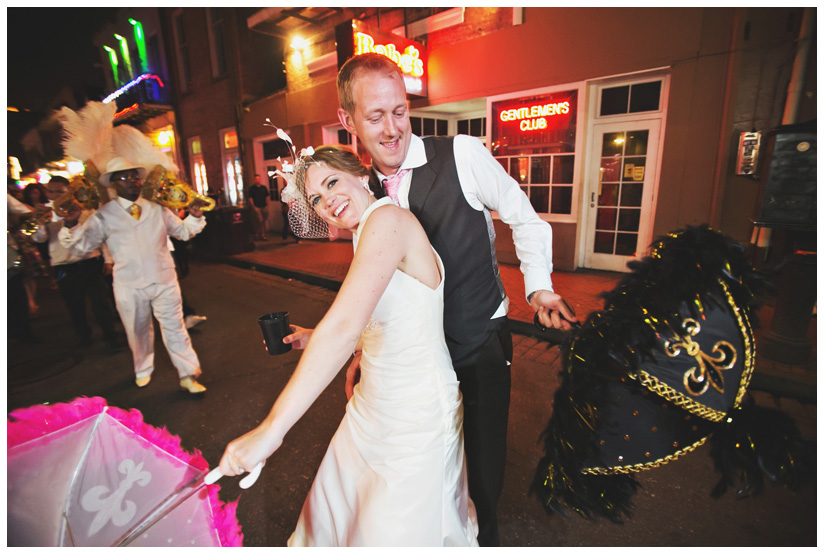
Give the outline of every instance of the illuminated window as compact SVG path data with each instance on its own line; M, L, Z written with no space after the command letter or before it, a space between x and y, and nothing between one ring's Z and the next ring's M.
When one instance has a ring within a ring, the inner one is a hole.
M226 199L233 205L242 204L244 201L244 183L242 173L242 167L238 145L237 131L233 128L229 128L220 130L220 140L224 178L224 183Z
M202 195L206 195L209 191L205 165L199 137L193 137L188 140L189 157L191 166L191 172L196 190Z

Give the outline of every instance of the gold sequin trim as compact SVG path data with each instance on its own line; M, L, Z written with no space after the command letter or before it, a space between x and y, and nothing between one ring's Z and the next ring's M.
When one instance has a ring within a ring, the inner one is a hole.
M693 414L714 422L719 422L725 417L725 413L712 409L681 393L656 378L644 370L640 369L637 374L630 373L629 376L651 391ZM753 333L745 311L737 307L727 286L723 281L719 280L727 301L737 319L737 323L743 339L745 356L743 373L740 380L739 387L734 403L734 407L739 406L749 384L754 368L754 350Z
M692 445L678 451L655 461L624 466L619 466L607 468L599 467L594 467L582 469L582 474L595 475L629 474L643 470L660 467L678 458L683 455L693 451L705 443L709 436L701 439Z

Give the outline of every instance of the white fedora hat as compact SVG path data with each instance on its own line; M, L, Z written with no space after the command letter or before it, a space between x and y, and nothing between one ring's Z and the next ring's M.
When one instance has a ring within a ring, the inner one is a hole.
M146 174L146 169L143 167L135 164L123 157L114 157L106 164L105 171L100 177L99 182L106 187L110 187L110 176L114 173L133 169L138 171L140 179L144 178Z

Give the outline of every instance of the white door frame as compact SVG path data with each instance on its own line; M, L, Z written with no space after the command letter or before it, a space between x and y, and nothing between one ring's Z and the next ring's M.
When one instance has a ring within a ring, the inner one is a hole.
M615 76L587 83L587 119L589 123L585 140L586 148L583 159L581 191L579 211L581 215L579 220L577 254L576 258L578 267L602 269L600 266L591 266L593 234L595 227L596 210L590 208L591 195L598 192L599 162L601 155L601 146L597 141L596 134L600 137L603 131L596 132L597 126L609 124L630 125L635 122L641 124L649 120L659 120L658 144L654 151L648 148L648 156L653 165L652 171L646 170L646 177L652 174L653 179L652 186L644 191L643 208L647 206L647 221L645 226L640 224L637 257L624 257L624 262L610 265L617 271L627 272L626 263L631 260L643 258L653 238L653 229L660 184L661 166L665 134L670 82L669 68L664 67L642 72ZM652 79L662 79L662 85L659 110L655 111L603 117L597 117L599 107L599 94L602 87L644 82Z

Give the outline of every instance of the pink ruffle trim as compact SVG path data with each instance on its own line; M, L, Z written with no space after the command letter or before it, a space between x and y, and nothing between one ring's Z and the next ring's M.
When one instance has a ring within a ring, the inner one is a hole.
M7 450L61 429L74 423L99 414L107 407L107 401L100 397L80 397L70 402L51 405L37 405L12 411L7 418ZM136 409L125 410L109 406L106 412L136 434L194 467L200 470L208 470L209 466L199 450L189 453L182 448L180 438L170 433L165 427L157 428L143 422L142 414ZM222 503L217 495L221 488L216 485L207 485L207 489L213 517L213 524L218 533L222 547L242 547L243 535L236 517L237 501L229 503Z

